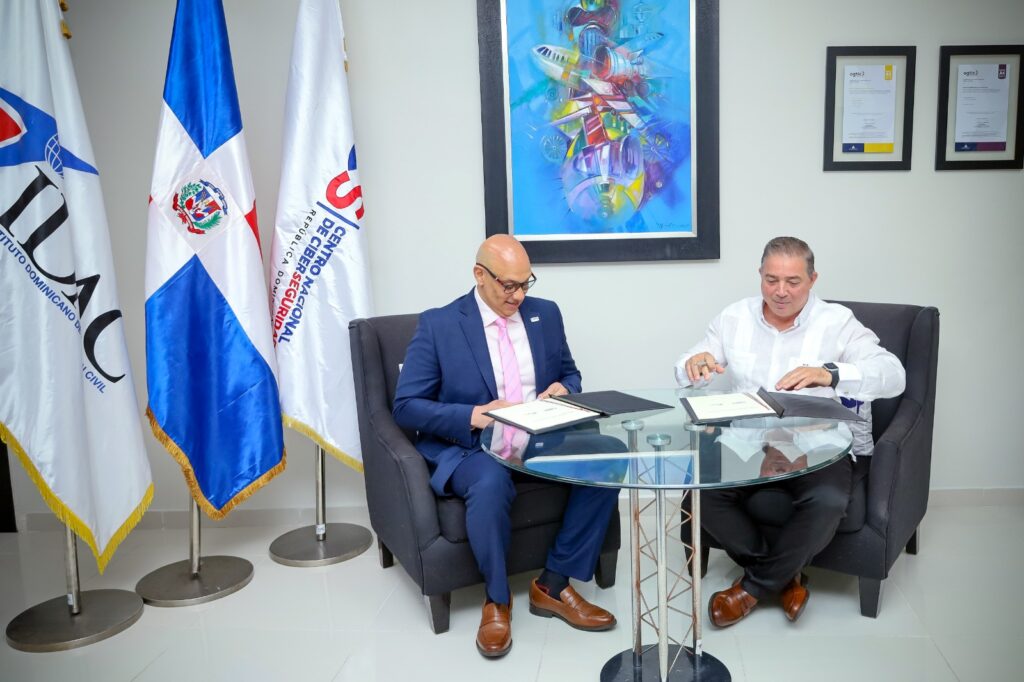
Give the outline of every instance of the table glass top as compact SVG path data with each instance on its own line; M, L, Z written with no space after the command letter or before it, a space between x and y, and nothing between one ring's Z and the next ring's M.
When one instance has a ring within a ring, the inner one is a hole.
M798 476L831 464L849 453L853 437L847 422L806 418L755 418L734 420L727 425L709 426L694 425L679 399L686 396L705 395L709 392L691 389L631 390L631 394L672 406L663 410L616 415L534 436L496 421L482 432L481 443L484 450L507 466L543 478L592 486L681 489L737 487Z

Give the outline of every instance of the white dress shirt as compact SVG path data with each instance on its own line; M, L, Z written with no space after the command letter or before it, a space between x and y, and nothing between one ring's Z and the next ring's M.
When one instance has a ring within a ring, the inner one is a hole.
M730 305L711 322L703 340L685 352L675 366L676 380L682 387L691 385L685 369L685 361L697 353L708 352L727 369L723 375L713 374L711 382L696 385L747 392L763 388L773 392L778 380L792 369L803 365L819 367L829 361L839 366L839 382L836 388L814 387L799 391L803 393L862 402L852 407L868 421L849 423L854 437L852 452L858 456L869 456L873 451L870 400L895 396L903 392L905 385L905 371L898 359L879 345L878 337L859 322L847 307L823 301L812 293L791 328L779 332L764 319L762 297L747 298Z
M518 364L524 403L536 400L537 394L535 371L530 345L521 315L518 311L508 318L507 331L515 353ZM478 290L474 289L474 297L480 310L499 399L505 399L504 378L498 343L498 328L496 322L499 316L482 299Z

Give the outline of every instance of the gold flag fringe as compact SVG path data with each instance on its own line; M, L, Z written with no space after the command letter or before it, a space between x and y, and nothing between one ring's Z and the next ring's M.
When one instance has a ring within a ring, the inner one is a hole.
M146 413L154 436L177 462L182 470L192 497L207 516L214 520L221 520L234 508L246 500L260 488L277 475L285 470L286 462L286 450L282 448L281 461L240 491L219 509L213 506L202 491L197 481L191 464L187 457L176 443L167 435L159 424L151 408L147 407Z
M362 462L352 457L330 443L310 426L288 415L283 415L283 421L286 426L309 438L341 462L360 473L364 471Z
M89 546L97 562L99 573L102 574L117 548L138 523L151 504L154 492L154 484L150 483L141 501L113 535L102 552L99 551L95 538L90 528L51 490L20 443L6 426L0 421L0 439L14 451L32 481L36 486L47 505L59 520L66 525Z

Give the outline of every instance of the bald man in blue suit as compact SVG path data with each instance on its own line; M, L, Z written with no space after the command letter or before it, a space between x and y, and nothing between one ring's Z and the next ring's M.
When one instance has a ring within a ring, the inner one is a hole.
M479 652L486 657L502 657L511 648L510 595L505 560L511 536L510 511L516 493L510 470L481 450L480 431L492 422L485 412L512 404L506 398L519 395L525 401L581 391L581 377L566 342L561 313L554 302L525 296L535 279L525 248L509 235L495 235L481 244L473 270L475 288L446 306L424 312L408 349L396 391L393 412L397 424L418 431L416 447L428 462L433 490L439 496L455 495L465 500L468 540L486 584L486 598L476 642ZM560 530L540 576L530 584L530 612L547 617L554 616L581 630L605 630L615 626L615 616L583 599L569 583L569 577L584 581L592 579L609 521L617 506L618 490L573 485ZM506 371L519 375L507 382Z

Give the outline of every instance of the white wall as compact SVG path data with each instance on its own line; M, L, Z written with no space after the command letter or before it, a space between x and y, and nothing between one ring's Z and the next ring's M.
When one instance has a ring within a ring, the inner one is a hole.
M701 334L710 317L731 300L757 293L756 265L765 240L780 233L799 235L814 247L821 275L816 290L826 297L935 305L943 313L932 488L1024 488L1024 458L1011 426L1021 419L1024 269L1017 267L1024 242L1024 173L1017 171L934 172L933 168L939 47L945 44L1024 43L1024 4L1018 0L863 0L855 4L818 0L721 0L721 257L720 261L537 266L538 295L558 300L566 319L568 335L588 389L667 386L677 354ZM342 0L350 62L349 73L366 206L376 313L410 313L446 302L469 289L472 256L484 234L475 1ZM124 0L72 0L68 21L74 33L71 48L105 191L126 328L140 401L145 398L143 294L146 206L174 3ZM917 64L912 172L823 173L821 160L826 45L917 45ZM268 243L276 208L284 95L296 2L226 0L229 30L264 242ZM312 507L311 445L290 431L288 470L246 503L245 509ZM148 446L156 480L155 510L184 510L187 498L178 467L150 437ZM363 505L362 476L331 460L328 466L328 506ZM18 466L12 466L18 515L46 511L41 500Z

